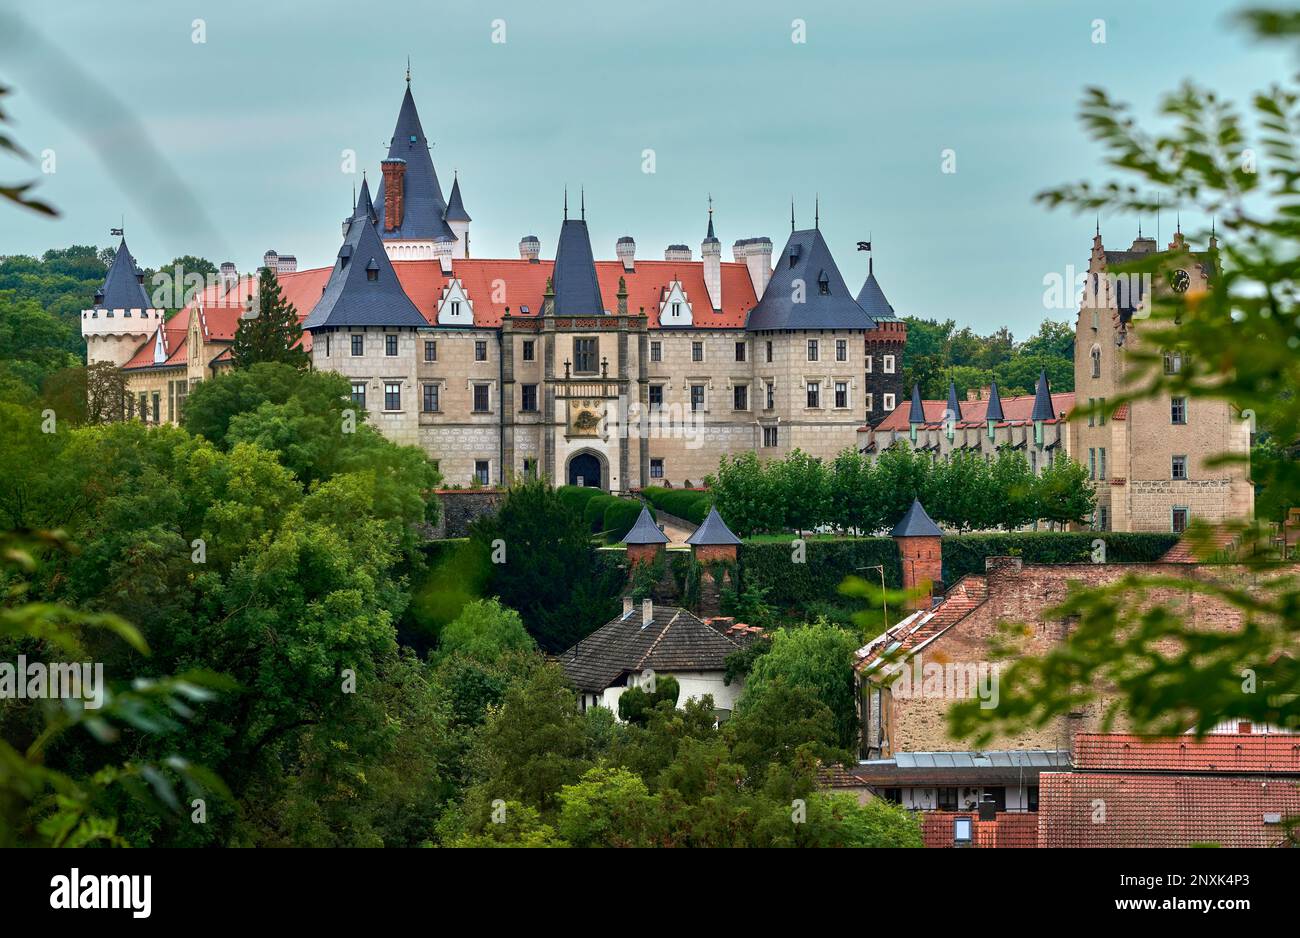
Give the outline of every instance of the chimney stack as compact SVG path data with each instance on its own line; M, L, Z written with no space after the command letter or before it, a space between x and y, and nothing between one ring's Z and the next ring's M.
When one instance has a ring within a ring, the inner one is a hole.
M733 257L736 262L745 262L756 297L761 298L771 275L772 242L768 237L758 237L739 240L733 244Z
M634 602L633 598L630 594L623 597L623 617L627 617L633 612L634 606Z
M540 242L536 235L526 235L519 243L520 258L531 263L538 263L540 252Z
M238 273L234 262L227 261L220 264L220 281L223 294L227 293L237 285L238 281Z
M634 270L635 264L635 240L630 236L624 236L619 238L616 244L616 255L622 263L625 271L630 272Z
M687 262L691 261L691 250L687 245L681 244L671 244L665 250L664 259L667 261L674 261Z
M384 183L384 230L391 231L401 227L404 208L404 183L405 161L397 157L383 160L381 165Z
M652 599L647 598L642 601L642 627L649 626L653 619L654 612Z

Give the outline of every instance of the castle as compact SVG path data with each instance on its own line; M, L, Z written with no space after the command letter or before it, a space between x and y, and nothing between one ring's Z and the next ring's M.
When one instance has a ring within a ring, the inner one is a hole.
M614 260L595 260L587 226L585 198L570 218L567 193L553 260L544 260L538 236L521 238L518 258L486 259L471 254L471 223L457 178L445 200L408 80L375 195L363 180L333 267L298 271L295 260L268 252L266 262L301 316L313 367L349 377L353 402L389 438L425 449L450 485L495 485L526 473L621 492L652 484L699 484L723 456L750 451L775 458L798 448L827 459L855 444L859 427L885 418L900 401L906 326L890 306L872 270L856 295L848 288L818 227L794 230L777 256L768 237L737 239L726 262L710 205L698 261L686 244L668 245L662 260L639 257L633 237L618 238ZM124 239L100 293L82 316L89 362L110 361L124 369L130 391L129 415L156 422L176 422L193 385L231 366L230 349L246 295L256 292L256 281L223 264L221 277L170 318L151 306Z

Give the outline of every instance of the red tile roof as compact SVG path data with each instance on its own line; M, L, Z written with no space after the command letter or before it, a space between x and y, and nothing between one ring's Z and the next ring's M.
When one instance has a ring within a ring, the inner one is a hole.
M1146 737L1122 734L1081 734L1075 736L1075 766L1077 770L1175 771L1182 773L1228 774L1233 773L1300 774L1300 735L1259 733L1247 734L1216 734L1197 739L1192 736L1166 737Z
M1215 844L1226 847L1274 847L1286 840L1285 818L1300 814L1300 791L1294 779L1088 773L1043 773L1040 777L1038 847L1184 847L1199 844Z
M954 848L954 819L958 817L972 818L972 841L964 846L979 848L1033 848L1037 846L1038 832L1038 815L1031 812L998 812L992 821L979 821L977 812L921 811L921 821L923 845L927 848Z
M1029 422L1033 409L1034 395L1001 398L1005 420L997 426ZM955 423L956 427L985 427L984 415L988 404L987 400L960 402L963 419ZM877 430L909 431L910 399L905 399L877 426ZM927 422L925 426L931 429L941 427L943 416L948 406L946 400L927 400L922 403ZM1053 411L1057 414L1067 414L1075 405L1075 392L1052 393ZM1059 420L1053 420L1046 423L1055 423Z
M947 630L984 602L988 596L987 578L978 574L967 574L961 578L946 592L942 601L931 610L923 610L904 620L862 650L856 667L860 672L881 657L890 649L909 651L920 647Z

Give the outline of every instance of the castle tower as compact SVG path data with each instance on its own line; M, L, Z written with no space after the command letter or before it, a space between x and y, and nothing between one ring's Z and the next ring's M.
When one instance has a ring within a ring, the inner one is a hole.
M929 609L933 586L942 582L942 531L929 516L917 498L890 533L899 547L904 589L912 593L907 602L910 609Z
M889 415L900 400L903 392L903 359L907 335L907 323L898 316L886 297L874 273L874 260L869 255L869 273L857 297L858 304L875 320L877 328L866 335L866 389L868 393L865 417L869 424L874 425Z
M456 238L456 243L453 249L453 258L459 259L470 257L469 237L469 226L472 219L464 208L457 174L454 179L453 186L444 219Z
M708 214L708 225L706 235L701 245L701 253L705 283L712 309L716 312L722 312L722 289L721 262L722 246L714 231L711 199Z
M638 519L622 541L626 545L629 570L642 563L653 563L663 555L665 547L670 541L657 525L647 509L643 507Z
M151 308L143 283L143 272L136 266L123 237L101 287L95 294L93 306L82 311L81 330L87 345L87 362L92 365L106 360L120 366L130 360L143 342L156 332L164 317L164 310Z

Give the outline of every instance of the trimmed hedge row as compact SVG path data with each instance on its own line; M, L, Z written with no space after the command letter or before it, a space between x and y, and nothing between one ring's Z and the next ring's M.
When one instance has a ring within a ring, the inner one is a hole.
M746 588L757 586L766 590L766 601L778 607L788 607L811 601L832 601L838 596L837 589L846 576L856 575L878 583L878 573L857 568L884 564L887 586L901 588L901 566L897 546L892 539L883 536L855 539L805 541L804 563L793 563L793 542L742 543L738 556L743 584Z
M1106 544L1106 563L1142 563L1158 561L1178 540L1178 535L1169 533L1070 532L1039 531L1035 532L983 533L944 537L942 543L944 580L950 584L966 574L985 572L985 558L992 556L1018 556L1027 564L1058 564L1087 562L1091 559L1094 541L1101 538Z
M592 498L606 494L600 488L585 486L564 485L556 488L556 493L560 500L571 512L581 515Z
M671 489L660 487L649 487L642 490L642 494L655 508L697 525L702 524L708 514L713 502L712 492L689 489Z
M597 494L586 500L585 507L581 510L583 519L593 534L607 532L606 538L609 543L620 542L634 524L638 517L643 506L638 500L613 496L596 490Z
M901 588L901 567L897 545L891 537L873 537L857 539L806 540L804 563L793 563L791 542L743 543L738 553L744 585L765 588L767 601L781 608L812 601L834 601L840 583L851 574L877 582L878 573L858 568L884 564L887 586ZM1177 535L1161 533L1053 532L976 533L942 538L944 583L950 584L968 573L983 573L987 556L1017 556L1030 564L1057 564L1087 562L1091 558L1094 540L1101 538L1106 544L1106 561L1112 563L1141 563L1158 561L1177 540Z

